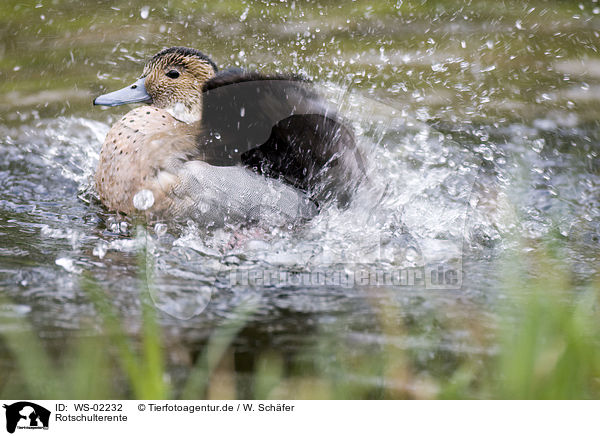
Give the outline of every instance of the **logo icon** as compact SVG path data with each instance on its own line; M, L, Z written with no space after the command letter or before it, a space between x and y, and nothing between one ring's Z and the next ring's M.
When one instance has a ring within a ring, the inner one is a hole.
M49 421L51 412L43 407L31 402L22 401L7 405L2 405L6 410L6 428L9 433L14 433L16 429L48 429Z

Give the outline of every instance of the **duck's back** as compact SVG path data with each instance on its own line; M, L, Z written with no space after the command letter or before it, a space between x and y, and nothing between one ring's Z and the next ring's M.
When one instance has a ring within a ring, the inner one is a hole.
M340 204L348 203L356 187L366 175L362 154L356 144L351 127L344 122L333 106L322 97L314 85L298 77L281 75L266 75L234 69L219 73L204 85L202 117L202 128L198 136L199 155L201 159L214 165L232 165L241 164L264 176L284 180L290 185L305 191L319 203L335 198Z

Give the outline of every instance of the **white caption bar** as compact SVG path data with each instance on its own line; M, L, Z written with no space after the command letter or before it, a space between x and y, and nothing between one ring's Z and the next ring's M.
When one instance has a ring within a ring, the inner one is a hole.
M41 435L33 430L45 430L42 435L107 435L134 434L155 435L176 434L245 434L278 435L306 435L307 430L322 434L416 434L473 435L542 434L547 435L582 434L597 430L595 418L599 406L597 401L351 401L68 401L4 400L0 434Z

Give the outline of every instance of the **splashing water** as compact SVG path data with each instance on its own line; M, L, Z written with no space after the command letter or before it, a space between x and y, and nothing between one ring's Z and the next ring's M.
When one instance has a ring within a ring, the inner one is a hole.
M135 208L141 211L147 210L153 206L155 200L152 191L144 189L136 193L133 198L133 203Z
M208 308L203 296L195 310L193 302L185 305L185 314L180 313L178 297L198 291L253 293L279 289L304 289L308 294L299 306L320 309L320 303L313 293L321 294L326 283L344 293L370 286L417 287L424 289L460 289L463 284L463 262L488 256L505 244L502 235L515 230L503 221L511 212L510 189L528 189L515 182L516 159L523 158L544 177L549 172L539 143L544 132L529 130L529 139L521 139L523 127L478 132L475 140L454 141L451 135L411 118L400 110L353 93L347 100L343 112L353 121L360 147L366 151L368 180L360 186L348 209L328 208L298 232L276 228L269 233L254 233L252 229L226 228L207 233L190 222L185 228L161 223L131 239L131 227L100 209L91 193L91 181L100 146L109 125L80 118L63 118L52 121L39 120L35 125L5 130L2 151L6 158L3 169L5 194L0 202L6 215L5 225L38 236L32 245L15 240L10 252L36 258L54 256L57 263L73 275L58 279L50 266L12 273L12 281L34 283L33 275L40 274L52 281L70 282L69 287L37 289L68 300L74 297L71 290L77 287L77 274L85 268L105 277L111 269L130 275L134 265L126 259L146 246L157 289L168 291L173 307L163 302L161 307L173 316L187 318ZM571 193L569 201L590 215L590 224L598 210L590 205L594 178L589 191L568 191L568 180L558 174L553 181L524 194L539 205L525 205L528 216L521 224L524 234L537 238L550 230L550 219L542 211L563 203L558 191ZM150 191L141 191L135 195L136 208L144 210L154 202ZM509 145L502 150L490 139L493 134L505 139ZM332 99L343 90L329 84L327 91ZM122 290L123 284L111 277L109 281ZM562 230L568 233L576 230L569 225Z

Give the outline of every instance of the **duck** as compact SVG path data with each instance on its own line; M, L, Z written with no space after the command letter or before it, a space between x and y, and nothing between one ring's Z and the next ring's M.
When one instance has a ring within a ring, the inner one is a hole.
M263 221L275 225L310 220L327 204L347 205L365 173L362 154L358 150L352 129L315 89L311 82L299 75L267 74L234 68L221 71L209 56L196 49L178 46L163 49L148 60L139 79L124 88L96 97L92 104L109 107L137 103L145 104L129 111L111 127L102 145L95 177L95 188L101 202L108 210L127 215L143 214L150 220L192 220L207 226Z

